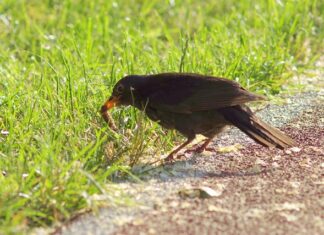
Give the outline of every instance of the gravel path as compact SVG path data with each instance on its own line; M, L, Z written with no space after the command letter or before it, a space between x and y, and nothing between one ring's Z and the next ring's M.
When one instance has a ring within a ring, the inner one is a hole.
M264 148L256 144L235 128L230 129L213 142L215 151L207 152L200 154L188 155L175 163L153 169L145 174L143 167L137 170L143 181L138 183L128 181L117 184L129 197L134 199L135 205L126 207L102 208L95 214L85 214L57 229L54 234L225 234L324 234L324 147L324 92L322 88L317 86L317 91L311 87L313 91L284 97L284 104L279 105L273 104L269 105L258 114L262 119L279 128L292 137L298 143L297 147L285 151ZM205 199L193 195L191 188L206 186L214 190L216 196ZM180 197L179 192L190 192L187 196ZM303 79L307 83L314 84L314 80ZM323 82L321 76L315 83Z

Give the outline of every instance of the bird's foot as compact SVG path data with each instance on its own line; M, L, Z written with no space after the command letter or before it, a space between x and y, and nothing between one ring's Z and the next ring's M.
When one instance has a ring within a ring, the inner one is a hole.
M169 154L165 159L164 157L163 162L168 163L172 163L177 159L179 159L183 157L186 157L186 153L191 152L187 150L182 153L174 154Z
M212 147L206 147L203 145L199 146L198 146L194 148L186 150L185 153L201 153L205 151L209 151L212 152L216 150Z
M193 152L198 153L202 153L204 151L213 151L215 150L211 147L207 148L209 147L207 147L209 143L210 143L212 139L210 138L206 140L205 140L203 144L199 145L195 145L198 147L194 147L194 148L190 150Z
M174 158L174 154L170 154L165 158L162 160L166 163L172 163L175 159Z
M194 150L195 152L200 153L205 152L203 151L208 151L212 152L216 150L215 149L211 147L207 147L199 146L198 148Z

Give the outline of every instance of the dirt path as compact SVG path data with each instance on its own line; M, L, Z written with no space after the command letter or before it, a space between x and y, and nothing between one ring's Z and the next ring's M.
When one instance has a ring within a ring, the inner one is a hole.
M151 170L148 174L141 174L144 183L123 182L119 184L137 203L132 207L104 208L96 215L85 215L57 230L57 234L224 234L324 234L324 131L324 91L319 91L300 94L286 99L286 105L270 105L258 114L265 120L283 130L297 141L298 147L285 151L263 148L249 140L246 136L235 129L231 129L214 142L215 151L189 156L173 164ZM178 192L188 188L197 187L206 186L216 190L217 196L206 199L198 197L180 197ZM231 146L220 150L218 146Z

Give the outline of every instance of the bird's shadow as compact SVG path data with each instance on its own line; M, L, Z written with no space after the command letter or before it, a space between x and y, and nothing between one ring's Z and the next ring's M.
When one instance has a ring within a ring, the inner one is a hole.
M155 165L145 164L139 164L134 166L131 171L132 175L122 179L121 178L117 179L117 182L134 181L144 181L155 180L162 181L179 180L189 178L221 178L242 177L246 177L258 175L273 171L273 169L263 169L256 167L248 167L238 170L210 170L206 169L203 165L196 164L196 155L187 160L180 160L170 163L159 164Z

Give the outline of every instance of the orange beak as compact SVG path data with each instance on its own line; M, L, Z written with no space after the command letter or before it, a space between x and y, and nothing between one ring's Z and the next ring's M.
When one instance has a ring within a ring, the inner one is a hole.
M110 109L114 107L119 105L120 104L119 97L116 97L112 96L108 99L110 100L107 100L101 108L101 112L102 114L106 112Z

